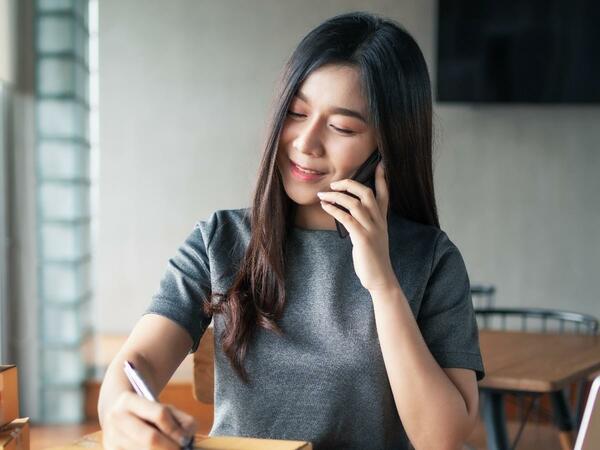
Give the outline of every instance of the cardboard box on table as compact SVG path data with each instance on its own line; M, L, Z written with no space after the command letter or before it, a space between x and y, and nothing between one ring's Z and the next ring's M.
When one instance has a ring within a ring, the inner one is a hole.
M11 423L7 424L0 428L0 449L5 450L30 450L29 441L29 418L20 418L12 421Z
M0 427L1 427L19 418L18 384L17 373L17 367L13 365L0 365Z
M238 437L213 436L197 435L195 441L195 449L202 450L312 450L312 444L308 442L298 441L259 439L254 438ZM79 450L83 449L94 450L101 450L102 434L100 431L86 436L79 441L70 445L58 447L54 447L47 450Z

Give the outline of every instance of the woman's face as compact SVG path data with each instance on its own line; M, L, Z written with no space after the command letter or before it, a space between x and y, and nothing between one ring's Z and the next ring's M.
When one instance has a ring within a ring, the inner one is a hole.
M290 105L280 138L277 159L277 165L282 177L285 191L292 201L300 206L311 206L311 215L328 216L328 222L334 219L321 209L317 192L331 190L329 184L334 181L351 177L359 166L369 157L376 147L375 132L371 125L367 123L367 107L365 99L361 96L358 71L348 66L326 65L316 70L302 83ZM301 172L295 164L321 173L316 175Z

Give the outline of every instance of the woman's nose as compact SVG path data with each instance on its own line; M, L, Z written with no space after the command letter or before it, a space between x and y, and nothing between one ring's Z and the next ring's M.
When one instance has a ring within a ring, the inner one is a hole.
M321 153L323 150L321 139L321 126L318 119L310 121L305 121L297 128L298 132L293 141L293 146L300 152L313 154L316 153Z

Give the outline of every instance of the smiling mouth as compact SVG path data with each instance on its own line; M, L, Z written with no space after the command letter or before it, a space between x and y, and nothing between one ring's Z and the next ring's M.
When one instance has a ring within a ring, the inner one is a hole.
M292 160L290 158L290 162L295 168L304 173L312 175L323 175L326 173L317 171L314 170L306 169L298 165Z

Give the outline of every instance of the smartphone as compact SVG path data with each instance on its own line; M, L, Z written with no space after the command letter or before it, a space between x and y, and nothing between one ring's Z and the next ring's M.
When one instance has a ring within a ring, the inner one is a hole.
M377 148L362 165L357 170L351 179L359 182L372 189L375 195L376 194L375 185L375 171L378 164L381 160L381 154ZM339 221L335 220L336 228L341 239L348 237L349 233L343 225ZM333 205L348 213L348 210L340 205L336 204ZM357 196L349 192L345 191L346 194L358 199Z

